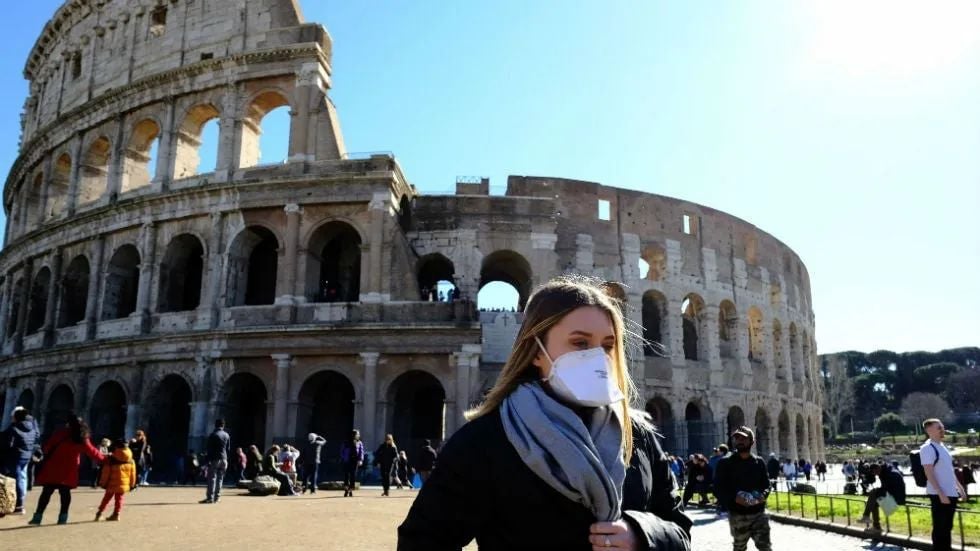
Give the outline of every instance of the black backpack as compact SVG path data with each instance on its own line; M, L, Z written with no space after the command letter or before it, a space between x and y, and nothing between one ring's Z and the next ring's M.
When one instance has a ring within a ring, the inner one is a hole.
M915 482L918 487L926 487L928 482L923 465L922 464L919 450L914 450L909 453L909 458L911 466L911 471ZM939 453L934 444L930 443L936 453L936 461L932 464L935 465L939 461Z

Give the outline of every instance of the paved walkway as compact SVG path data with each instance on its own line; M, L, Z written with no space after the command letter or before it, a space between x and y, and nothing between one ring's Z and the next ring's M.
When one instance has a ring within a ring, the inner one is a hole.
M864 551L868 550L883 551L905 551L904 547L882 544L856 538L834 534L812 529L771 522L771 537L774 550L805 549L809 551ZM694 509L688 512L695 522L695 526L692 531L694 551L723 551L731 549L732 541L727 520L710 511L702 511ZM748 548L750 551L756 548L750 541Z
M35 549L84 549L104 547L109 542L126 542L129 548L145 550L203 550L212 551L252 549L319 549L343 551L378 551L396 549L396 526L403 520L415 496L415 491L392 489L392 497L382 498L380 488L364 488L353 498L342 498L340 492L325 492L293 498L250 497L237 490L226 490L220 504L203 506L196 502L204 496L204 488L149 487L128 495L120 523L92 522L102 491L83 489L74 491L70 522L67 526L55 526L58 499L55 495L42 527L31 527L26 524L29 516L9 516L0 520L0 549L20 550ZM772 537L775 550L838 551L864 550L901 551L900 547L875 545L868 541L772 522ZM696 524L693 530L695 551L725 551L732 548L727 520L707 511L692 509L690 513ZM29 497L28 508L32 512L40 491L33 491ZM477 551L475 542L464 551Z

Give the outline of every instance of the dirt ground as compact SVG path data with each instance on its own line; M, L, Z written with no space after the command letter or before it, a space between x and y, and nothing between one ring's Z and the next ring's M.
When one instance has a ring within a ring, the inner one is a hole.
M53 497L40 528L27 525L41 491L37 487L28 497L28 515L0 518L0 548L5 550L106 549L176 550L311 549L358 551L396 549L396 528L404 518L415 496L415 491L392 489L390 497L381 497L381 488L363 488L352 498L343 498L341 492L325 492L297 497L251 497L240 490L226 489L219 504L209 505L196 503L204 497L204 488L146 487L127 495L120 522L93 521L103 491L83 488L74 491L69 523L63 526L56 525L58 510L57 492ZM475 542L466 551L476 550Z

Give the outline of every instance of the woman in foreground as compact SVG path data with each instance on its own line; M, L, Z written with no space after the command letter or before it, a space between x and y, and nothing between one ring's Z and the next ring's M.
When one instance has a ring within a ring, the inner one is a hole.
M423 487L399 530L399 551L459 550L475 538L482 551L553 550L690 550L690 520L681 512L668 462L653 428L644 415L628 408L633 392L625 357L624 324L618 301L606 294L603 287L583 279L559 278L544 285L531 296L512 353L483 404L468 414L469 421L449 439L429 480Z

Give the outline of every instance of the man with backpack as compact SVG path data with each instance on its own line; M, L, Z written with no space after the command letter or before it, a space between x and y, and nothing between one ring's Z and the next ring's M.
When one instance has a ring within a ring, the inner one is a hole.
M913 476L918 486L925 486L931 503L933 551L950 551L952 542L951 534L957 501L965 492L956 479L951 455L943 443L945 428L941 420L934 418L923 421L923 427L929 438L920 448L917 454L913 452L910 456L913 469Z

